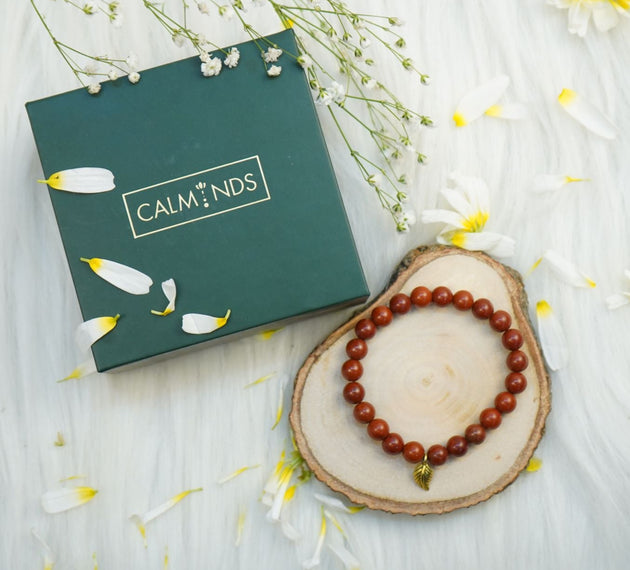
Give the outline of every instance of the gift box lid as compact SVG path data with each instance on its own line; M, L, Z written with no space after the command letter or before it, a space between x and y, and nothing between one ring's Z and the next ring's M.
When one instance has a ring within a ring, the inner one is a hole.
M197 56L142 72L141 82L133 86L125 78L105 83L96 97L81 89L26 104L46 179L55 172L85 167L106 168L114 174L115 189L103 193L81 194L48 188L84 320L121 314L115 329L91 346L98 371L105 371L193 345L275 325L296 317L364 301L369 294L304 72L294 61L298 51L291 29L269 37L265 43L277 44L284 52L277 64L283 66L279 77L269 78L255 42L239 44L240 62L235 69L224 67L217 77L203 77ZM148 294L132 296L98 277L81 258L101 258L128 265L150 276L154 282ZM189 313L223 316L230 309L228 324L210 334L192 335L182 331L182 315ZM167 302L159 284L172 277L178 289L174 313L158 317L150 310L163 310Z

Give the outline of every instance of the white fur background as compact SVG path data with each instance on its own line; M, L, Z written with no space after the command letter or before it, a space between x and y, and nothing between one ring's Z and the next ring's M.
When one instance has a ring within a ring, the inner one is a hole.
M488 228L514 237L517 253L506 262L523 273L549 247L571 259L598 283L595 290L573 289L541 267L525 280L531 303L547 298L563 323L570 347L570 365L552 376L553 402L545 436L536 453L544 462L538 473L522 473L513 485L484 504L442 516L409 517L370 512L338 516L363 569L443 569L623 569L630 563L630 306L609 312L604 297L624 288L623 269L630 267L630 19L604 35L591 28L585 40L568 34L566 14L540 0L399 0L358 0L351 3L363 12L391 13L404 19L408 53L433 82L424 88L396 65L380 67L385 81L409 105L431 116L438 127L424 132L420 147L430 158L409 190L415 211L436 207L449 171L484 177L492 191L492 213ZM313 493L327 490L316 480L300 488L287 509L302 538L294 543L266 520L260 492L289 437L286 415L293 376L310 350L349 315L344 311L286 327L269 340L251 338L117 375L97 375L79 381L57 384L82 358L73 344L73 330L81 319L46 190L35 182L42 173L23 103L78 87L26 1L0 0L0 170L2 183L0 209L0 569L43 568L42 552L29 530L34 527L56 553L58 569L93 569L95 552L100 569L161 569L167 547L170 569L294 569L314 551L321 519ZM434 240L438 228L418 225L400 236L360 177L330 124L325 129L370 289L377 294L406 250ZM141 2L121 2L127 17L120 31L87 18L58 1L38 0L59 38L93 52L137 53L143 69L188 55L142 15ZM505 99L529 103L530 119L516 124L483 117L466 128L456 129L450 118L458 101L469 89L502 72L513 79ZM614 143L598 138L570 118L555 101L563 86L573 88L605 112L621 129ZM58 515L46 515L39 504L42 492L59 487L59 478L81 473L100 492L89 505ZM181 490L204 487L148 526L148 549L127 516L153 508ZM591 179L546 196L530 193L533 177L540 173L570 174ZM237 23L211 18L194 20L220 45L246 40ZM216 481L247 463L261 466L221 486ZM284 385L285 416L272 432L280 386ZM239 509L247 512L242 544L234 547ZM280 30L272 15L260 12L260 32ZM331 551L323 549L321 568L342 568ZM272 372L269 381L245 390L247 383ZM53 446L58 431L67 438L65 447Z

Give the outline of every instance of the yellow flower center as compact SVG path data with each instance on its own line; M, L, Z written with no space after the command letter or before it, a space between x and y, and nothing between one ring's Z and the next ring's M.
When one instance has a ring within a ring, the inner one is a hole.
M489 213L481 210L479 210L474 214L466 219L464 223L464 229L469 232L481 232L489 218Z

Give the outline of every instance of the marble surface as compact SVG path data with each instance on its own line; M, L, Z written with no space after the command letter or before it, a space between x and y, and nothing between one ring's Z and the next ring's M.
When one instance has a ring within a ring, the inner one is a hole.
M404 19L408 54L433 81L423 88L398 66L382 64L377 71L406 104L433 117L437 127L423 132L419 146L430 158L409 187L410 204L417 212L436 207L450 171L483 177L491 189L491 217L487 227L515 238L517 251L505 262L524 274L544 251L552 248L573 261L598 283L595 289L573 289L542 266L525 279L532 304L543 297L552 305L565 330L571 355L568 366L552 374L553 402L545 436L536 453L543 461L540 471L521 474L512 486L486 503L442 516L408 517L368 511L335 514L345 532L347 544L364 569L401 568L626 568L629 560L630 460L629 305L610 312L604 298L630 287L622 272L630 266L630 140L630 19L605 34L591 29L583 40L567 33L567 14L539 0L429 1L351 1L362 12L391 13ZM137 569L164 568L166 552L170 569L297 568L314 554L320 527L320 504L313 494L330 492L316 480L299 487L285 514L302 537L292 542L270 521L259 497L283 450L291 447L287 416L294 375L311 349L349 316L348 310L290 325L267 340L253 337L120 374L108 374L57 384L82 358L72 338L80 316L47 192L36 181L42 174L23 103L78 87L27 2L0 1L0 170L2 177L0 220L0 354L2 386L0 409L0 568L44 568L44 553L31 528L49 544L59 568ZM327 116L322 114L323 125L371 292L379 293L406 250L434 241L439 227L417 224L400 236L361 178ZM145 18L140 3L122 2L127 17L120 30L91 21L61 2L39 1L49 23L63 40L94 52L137 53L142 68L189 56ZM486 117L458 130L451 119L456 104L469 89L502 72L512 79L505 99L528 104L529 118L514 124ZM565 86L575 89L610 117L620 130L616 141L607 141L585 130L559 107L556 97ZM60 487L59 479L84 474L82 482L100 491L91 503L61 514L46 514L41 507L42 493ZM128 515L147 512L182 490L203 487L147 526L147 548ZM212 17L201 21L206 35L225 45L246 39L237 22ZM531 193L534 176L545 172L589 178L550 194ZM343 568L328 545L344 542L338 530L329 522L320 568ZM280 29L272 14L260 12L260 32ZM217 481L244 465L260 465L223 484ZM245 514L241 544L235 547L239 513ZM273 430L280 397L286 410ZM54 446L59 431L66 438L64 447ZM269 380L249 388L245 386L268 374Z

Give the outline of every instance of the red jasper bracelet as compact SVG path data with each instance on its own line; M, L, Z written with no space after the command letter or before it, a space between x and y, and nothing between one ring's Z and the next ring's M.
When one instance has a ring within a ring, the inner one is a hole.
M486 431L498 428L502 421L502 415L513 411L517 405L515 395L525 390L528 382L522 372L528 367L528 357L520 350L524 338L519 330L511 328L512 320L510 314L503 310L495 311L491 302L484 298L474 299L470 292L462 290L453 294L447 287L439 286L432 291L424 286L414 288L410 296L399 292L390 299L389 306L379 305L372 310L371 317L360 320L355 327L356 338L351 339L345 347L348 358L341 367L342 376L348 381L343 390L344 399L354 406L353 415L357 421L367 425L368 435L373 439L381 441L383 450L390 455L402 454L406 461L415 464L414 477L420 487L428 491L433 472L432 467L443 465L449 456L458 457L465 455L469 444L480 444L486 439ZM468 425L463 435L455 435L449 438L446 445L438 444L431 445L426 451L423 445L417 441L404 442L398 433L391 432L387 421L377 417L374 406L365 400L365 388L358 381L364 373L361 361L368 352L367 340L375 336L377 330L390 324L394 316L408 313L412 306L424 307L432 303L440 308L450 305L461 311L471 310L473 315L480 320L488 320L490 327L495 331L502 334L502 344L509 352L506 359L506 364L509 371L505 379L506 391L501 392L494 398L494 407L485 408L479 415L479 423Z

